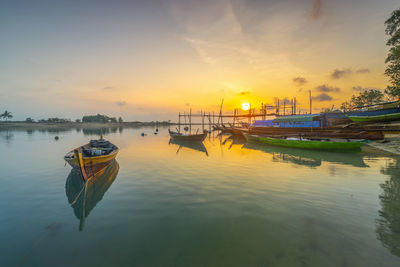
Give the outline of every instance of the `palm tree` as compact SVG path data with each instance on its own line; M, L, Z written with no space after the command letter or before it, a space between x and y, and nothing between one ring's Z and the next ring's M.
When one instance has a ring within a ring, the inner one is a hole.
M7 122L8 120L9 119L13 118L13 117L12 113L6 110L3 114L0 115L2 117L6 119Z

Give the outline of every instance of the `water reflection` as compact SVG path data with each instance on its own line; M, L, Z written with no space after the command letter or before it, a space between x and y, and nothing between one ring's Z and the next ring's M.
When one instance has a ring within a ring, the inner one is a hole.
M106 168L101 171L95 176L88 180L86 184L84 182L82 178L80 173L73 169L71 171L67 178L65 188L67 197L69 202L73 208L75 216L80 220L79 228L80 232L84 226L85 219L89 214L90 212L102 198L116 178L119 170L119 165L114 159Z
M111 133L116 133L118 130L120 134L121 132L122 134L122 127L105 127L103 128L84 128L82 129L85 136L96 135L100 136L101 135L107 135Z
M169 144L174 144L178 146L176 153L177 154L178 154L180 150L184 147L184 148L188 148L194 150L198 150L196 151L204 152L208 157L208 152L206 148L203 143L195 142L190 142L178 141L173 139L169 139Z
M382 242L383 246L389 249L391 253L397 256L400 256L400 159L396 159L387 163L387 167L381 169L381 173L388 175L389 179L379 186L381 186L382 191L379 197L381 206L379 213L379 217L377 220L377 229L376 227L377 238Z
M14 137L14 135L11 131L7 130L3 131L0 131L0 135L1 139L4 139L8 145L13 139Z
M362 152L357 152L345 153L325 151L316 151L301 149L289 148L273 146L263 145L256 143L252 142L248 142L242 147L244 148L262 151L269 154L273 155L273 161L278 162L292 163L312 167L316 167L320 166L323 161L342 164L349 165L356 167L369 167L364 161Z
M242 145L246 144L246 140L244 136L230 135L232 136L228 136L222 143L222 145L225 145L228 141L232 141L231 142L229 146L228 149L231 149L233 145Z

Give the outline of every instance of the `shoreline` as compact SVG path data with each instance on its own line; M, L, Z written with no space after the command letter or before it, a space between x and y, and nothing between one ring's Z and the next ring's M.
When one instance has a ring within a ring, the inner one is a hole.
M84 122L56 123L47 123L37 122L33 123L23 122L0 122L0 131L5 130L24 130L47 129L73 129L80 128L89 129L112 128L128 128L151 127L164 127L174 125L174 123L162 122L157 123L155 122L133 122L111 123Z

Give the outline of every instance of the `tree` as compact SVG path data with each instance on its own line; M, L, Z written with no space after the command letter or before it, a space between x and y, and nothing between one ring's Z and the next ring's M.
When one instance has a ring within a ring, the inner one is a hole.
M6 119L6 121L9 119L13 118L13 117L12 113L6 110L5 112L4 110L4 113L0 115L1 117Z
M118 123L122 123L123 121L122 117L119 117L118 119Z
M35 121L35 120L29 117L27 118L26 118L25 122L30 123L34 123Z
M80 119L76 119L75 121L76 123L80 123L82 121Z
M109 117L105 115L97 114L98 115L93 115L83 116L82 121L83 122L91 122L106 123L111 122L116 123L117 121L118 120L114 117Z
M350 107L352 108L381 103L383 101L384 95L380 90L374 89L369 89L359 93L359 95L353 95L351 98L350 103Z
M394 98L400 98L400 9L396 9L398 10L393 11L390 18L385 21L386 28L385 33L390 36L386 44L386 45L390 47L388 55L385 61L388 65L385 71L385 75L387 75L391 84L386 88L385 93Z

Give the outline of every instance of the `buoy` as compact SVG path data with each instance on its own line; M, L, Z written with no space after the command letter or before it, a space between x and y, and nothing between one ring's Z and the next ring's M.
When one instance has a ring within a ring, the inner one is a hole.
M141 133L141 136L145 136L145 133Z
M154 132L154 135L157 135L157 132Z
M59 137L57 136L54 137L55 140L59 140Z
M159 131L157 127L156 130L157 133Z

